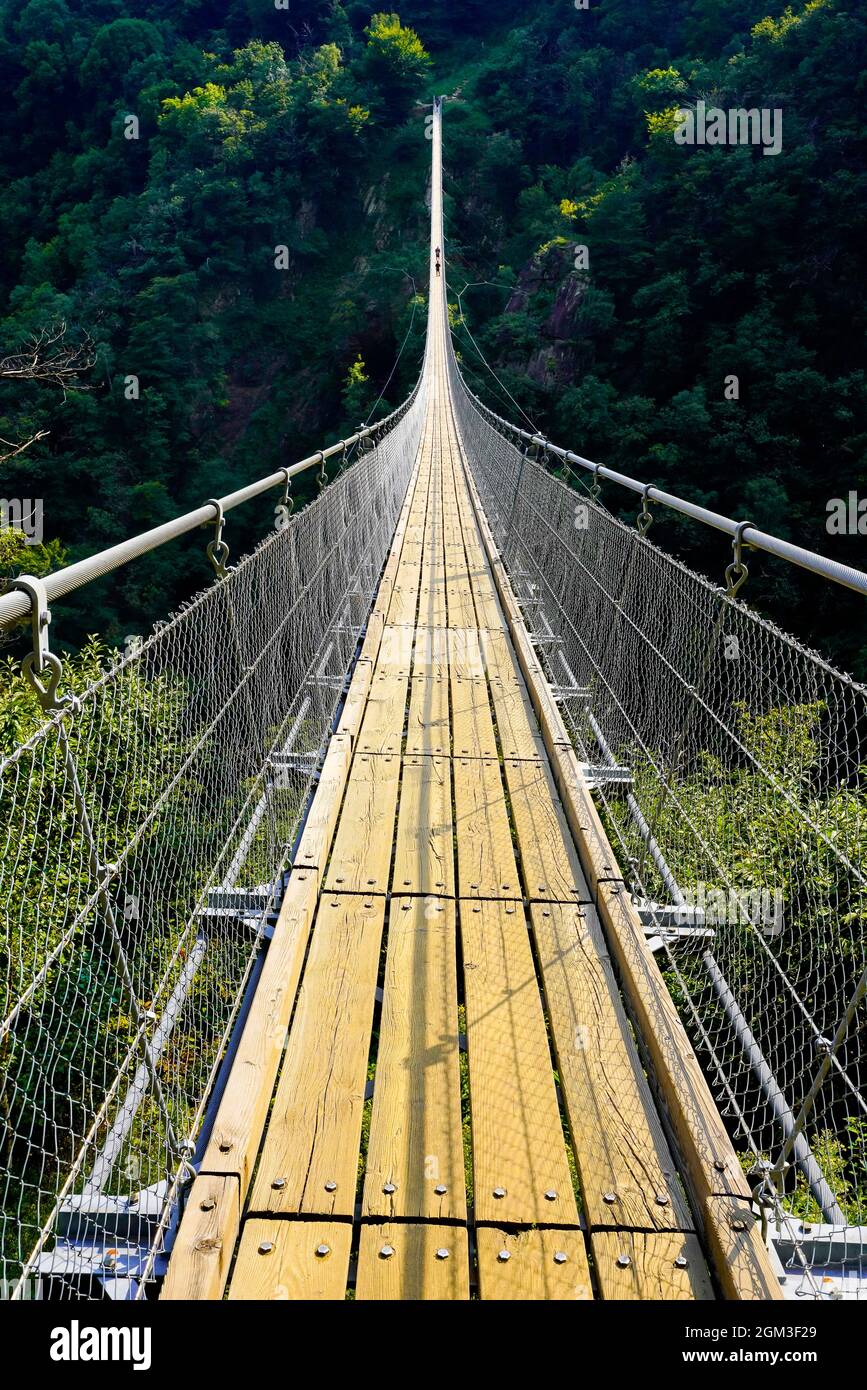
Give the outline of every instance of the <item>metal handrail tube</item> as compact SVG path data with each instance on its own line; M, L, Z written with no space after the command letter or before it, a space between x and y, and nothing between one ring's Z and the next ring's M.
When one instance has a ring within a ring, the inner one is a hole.
M288 467L280 469L219 499L217 505L210 501L193 510L98 553L49 574L43 581L49 602L104 576L167 543L216 519L218 505L225 513L279 486L285 485L287 480L321 463L394 422L405 412L418 390L417 385L411 396L384 419ZM31 601L23 591L13 591L0 597L0 632L30 615Z
M629 476L587 459L582 456L553 444L543 436L526 431L499 416L482 402L464 383L468 395L490 419L527 443L537 445L571 465L576 464L597 476L606 479L679 513L705 524L734 538L741 523L652 485L647 485ZM772 555L857 592L867 595L867 573L774 536L750 524L742 527L742 544Z

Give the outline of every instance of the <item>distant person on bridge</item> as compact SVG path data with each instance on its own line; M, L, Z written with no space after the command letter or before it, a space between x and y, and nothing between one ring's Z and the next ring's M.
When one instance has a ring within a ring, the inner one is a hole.
M435 259L436 273L439 277L441 268L440 263L440 259L441 251L438 245L435 250Z

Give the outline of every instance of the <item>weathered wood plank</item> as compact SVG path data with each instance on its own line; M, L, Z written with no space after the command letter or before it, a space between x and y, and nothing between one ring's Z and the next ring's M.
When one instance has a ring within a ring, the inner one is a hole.
M451 693L454 755L474 758L496 758L499 754L494 730L488 686L484 679L466 680L454 675L451 681Z
M517 899L521 893L520 880L512 844L511 831L499 763L494 760L457 758L453 762L459 894L462 898Z
M456 913L453 901L397 897L392 900L363 1204L365 1215L427 1219L466 1218L460 1092L456 950Z
M358 737L357 748L360 753L389 753L399 755L401 750L408 684L408 676L383 673L374 677L369 693L364 717Z
M454 896L454 861L450 763L448 759L433 757L408 757L403 760L399 811L395 843L392 891L397 894L415 893Z
M724 1297L730 1301L775 1301L783 1299L783 1291L762 1238L759 1218L745 1200L727 1196L709 1197L705 1207L707 1245L710 1257L717 1272Z
M460 900L460 917L463 947L473 1154L475 1212L478 1220L522 1224L577 1224L578 1217L555 1090L551 1057L523 908L520 903Z
M399 1223L362 1226L361 1233L356 1290L357 1301L442 1301L467 1300L469 1296L469 1261L467 1232L465 1227Z
M602 1298L607 1300L708 1301L714 1298L711 1282L698 1239L693 1235L673 1232L651 1233L622 1231L617 1233L598 1232L591 1235L590 1241L598 1287Z
M386 893L400 772L400 759L396 756L358 753L354 758L326 878L326 889L337 892Z
M496 717L498 734L503 757L521 760L541 760L545 758L545 750L532 707L523 684L493 680L491 684L491 696Z
M504 768L527 898L532 901L590 902L591 896L547 765L539 762L504 759Z
M572 1301L593 1299L591 1279L583 1237L580 1231L537 1229L509 1233L492 1227L477 1227L476 1238L480 1299L488 1301Z
M594 909L550 903L531 906L531 919L560 1080L580 1182L585 1214L590 1226L690 1230L695 1226L676 1177L676 1168L657 1117L624 1012Z
M411 681L406 748L406 754L449 756L451 749L450 740L449 687L446 679L415 678Z
M161 1295L163 1301L219 1300L223 1293L240 1224L240 1191L238 1177L207 1174L196 1178L190 1191L183 1221L175 1241Z
M301 838L295 852L294 867L312 868L323 873L327 861L351 764L352 742L348 735L335 734L330 740L318 782Z
M326 896L320 901L305 973L251 1199L251 1210L257 1213L353 1215L369 1048L385 906L382 897L365 898L355 895Z
M346 1296L352 1239L352 1226L349 1222L265 1220L254 1218L245 1222L228 1295L230 1301L343 1301Z

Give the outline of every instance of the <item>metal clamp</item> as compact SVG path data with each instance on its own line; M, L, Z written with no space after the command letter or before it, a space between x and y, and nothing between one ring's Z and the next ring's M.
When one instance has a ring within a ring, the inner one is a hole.
M218 499L209 499L204 505L214 506L216 512L215 523L215 535L208 545L206 553L214 569L218 579L225 579L227 571L226 562L229 555L229 547L223 539L223 531L225 520L222 504Z
M325 466L325 455L323 451L319 451L319 471L317 475L317 485L320 492L327 486L328 480L327 472Z
M742 557L744 531L749 528L756 529L751 521L742 521L737 525L733 538L733 561L725 570L726 596L731 598L736 595L749 576L749 570Z
M51 618L46 587L42 579L29 575L22 575L13 581L10 588L22 590L30 599L31 610L32 650L23 660L22 673L36 694L43 711L77 708L78 703L76 697L68 695L58 697L57 690L63 671L63 666L59 657L52 653L49 646L48 633ZM39 676L45 677L44 681L40 681Z
M287 528L294 505L294 499L291 494L291 478L289 468L283 468L284 486L282 496L275 508L275 530L281 531Z
M653 515L650 511L648 505L648 495L652 485L650 484L644 484L642 492L642 510L639 514L636 523L638 531L641 536L645 536L653 520Z
M601 493L601 485L599 481L599 470L601 465L597 464L593 464L593 469L594 479L589 491L589 495L592 501L597 501Z

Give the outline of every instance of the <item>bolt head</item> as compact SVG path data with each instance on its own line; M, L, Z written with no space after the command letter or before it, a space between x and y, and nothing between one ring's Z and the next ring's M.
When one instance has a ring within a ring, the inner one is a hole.
M332 1180L328 1180L324 1185L324 1190L330 1193L336 1191L337 1187L337 1183Z
M740 1218L731 1220L731 1228L735 1231L741 1232L746 1230L746 1222Z
M326 1244L321 1244L316 1247L315 1253L318 1258L323 1258L330 1253L330 1247Z
M678 1255L674 1261L674 1266L679 1269L684 1269L688 1268L688 1259L682 1255Z
M382 1246L379 1253L380 1253L381 1258L388 1259L394 1255L395 1251L393 1246L387 1244Z
M439 1260L445 1260L449 1258L449 1250L443 1247L436 1249L436 1258Z
M274 1247L273 1242L267 1241L263 1241L258 1248L258 1252L261 1254L268 1254L272 1252Z
M446 1194L447 1190L446 1185L442 1184L438 1184L434 1190L437 1195L441 1196Z
M669 1198L667 1194L663 1193L658 1193L655 1198L656 1204L663 1207L669 1204Z
M506 1195L506 1189L502 1187L497 1187L493 1189L493 1195L495 1199L503 1199Z
M497 1257L498 1261L504 1263L509 1261L511 1257L511 1252L506 1249L501 1249L498 1253Z
M603 1202L608 1205L614 1204L617 1200L617 1193L610 1191L603 1194Z
M555 1189L547 1189L544 1195L546 1200L550 1202L557 1200L558 1194Z
M392 1195L396 1190L395 1184L391 1182L388 1182L383 1185L382 1192L387 1195Z
M727 1167L725 1160L718 1159L714 1161L714 1169L719 1172L725 1172Z
M211 1198L203 1200L200 1204L200 1211L207 1212L215 1209L216 1205L216 1201Z
M553 1257L555 1263L560 1264L567 1262L568 1256L566 1252L562 1251L556 1251Z
M273 1190L279 1190L285 1187L286 1179L281 1177L278 1177L272 1181L271 1186Z
M619 1268L627 1268L631 1266L631 1258L625 1254L620 1254L617 1258L616 1263Z

